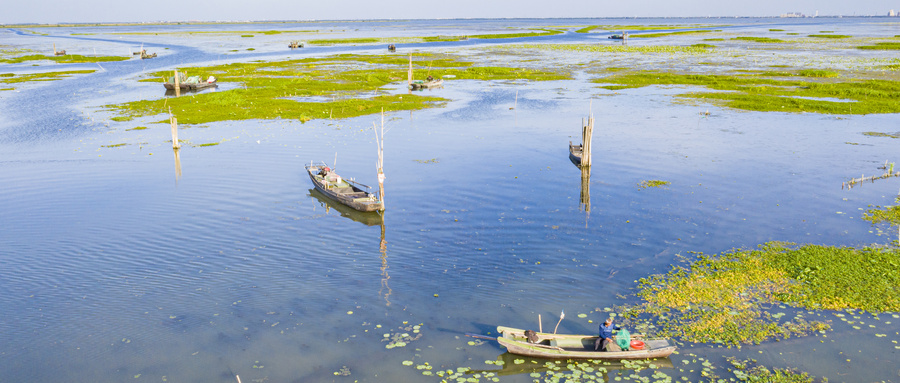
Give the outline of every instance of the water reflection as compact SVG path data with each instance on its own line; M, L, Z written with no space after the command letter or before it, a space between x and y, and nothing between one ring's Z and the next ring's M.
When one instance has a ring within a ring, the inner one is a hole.
M178 148L173 148L174 156L175 172L175 176L176 182L181 179L182 174L182 170L180 156L180 149Z
M390 277L388 273L387 256L387 250L385 236L385 225L382 216L380 245L379 248L381 255L381 287L378 294L383 297L387 307L391 305L389 298L392 293L392 291L388 284Z
M345 217L368 226L382 225L384 217L376 212L361 212L350 207L334 201L315 189L309 189L309 195L319 201L321 205L325 207L327 215L331 209L336 210L343 217Z

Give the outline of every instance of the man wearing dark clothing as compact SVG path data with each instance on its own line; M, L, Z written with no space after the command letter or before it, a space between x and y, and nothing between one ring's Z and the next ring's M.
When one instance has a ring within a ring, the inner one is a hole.
M595 351L607 351L607 346L612 340L612 334L613 330L618 330L620 328L612 325L613 319L608 317L605 322L599 326L599 336L595 343L594 347Z

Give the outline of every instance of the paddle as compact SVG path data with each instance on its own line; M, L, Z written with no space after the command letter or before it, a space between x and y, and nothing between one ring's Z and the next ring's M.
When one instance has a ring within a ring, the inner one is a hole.
M558 327L564 317L565 317L564 310L563 311L562 309L560 318L554 330L554 334L558 333L557 332Z
M497 339L496 337L492 337L476 334L470 333L466 333L465 336L471 337L479 339L491 340L495 340Z

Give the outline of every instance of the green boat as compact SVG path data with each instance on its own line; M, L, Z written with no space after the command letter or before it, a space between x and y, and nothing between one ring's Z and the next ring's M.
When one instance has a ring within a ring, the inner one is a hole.
M639 359L662 358L667 357L675 351L676 347L666 339L645 339L639 335L631 334L632 339L642 342L644 348L618 351L594 351L594 344L599 336L593 335L579 335L540 333L536 333L537 342L530 342L525 335L525 330L510 327L498 326L497 330L499 334L497 341L511 353L520 355L543 358L572 359Z

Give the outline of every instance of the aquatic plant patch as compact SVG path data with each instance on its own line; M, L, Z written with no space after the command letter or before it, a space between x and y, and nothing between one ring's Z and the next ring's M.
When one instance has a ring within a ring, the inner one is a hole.
M650 85L684 85L703 86L714 90L730 92L695 92L678 95L681 97L715 101L732 108L754 111L809 112L828 114L855 114L896 113L900 112L900 82L884 80L860 80L838 81L806 80L787 80L766 78L773 75L783 76L790 72L762 72L755 74L750 73L741 75L701 75L646 71L615 74L609 77L592 80L597 83L612 84L601 86L606 89L617 90L642 87ZM808 77L812 74L823 76L832 76L831 72L797 72L794 77ZM823 101L828 98L854 102Z
M799 246L773 242L760 246L758 250L735 250L714 256L700 255L686 266L675 265L667 274L657 274L640 280L638 296L645 301L641 304L624 308L623 316L632 318L647 313L657 316L663 336L677 337L690 342L717 343L735 345L808 334L830 328L826 322L810 321L798 316L789 321L779 321L782 315L772 313L766 308L779 303L811 310L832 310L855 309L877 312L900 310L900 249L831 247L812 245Z
M807 36L813 38L835 39L843 39L849 38L853 37L849 35L845 35L819 34L812 34Z
M721 30L695 30L691 31L687 31L667 32L659 33L641 34L637 34L629 35L629 37L640 38L652 38L672 36L676 35L699 34L715 32L721 32Z
M380 111L415 110L436 106L447 100L432 96L423 96L415 93L406 95L368 95L388 84L406 81L409 56L402 55L341 55L332 57L269 62L236 63L196 68L180 68L181 73L201 73L203 77L214 75L222 82L240 83L242 87L225 91L199 93L192 96L139 101L106 106L127 118L167 114L170 108L182 124L199 124L215 121L282 118L304 121L325 118L346 118L379 113ZM445 55L417 55L413 63L416 77L434 76L461 79L486 80L555 80L568 78L568 74L522 68L482 67ZM155 81L172 76L170 71L152 72L145 81ZM355 97L363 92L368 93L366 98ZM304 101L304 97L317 100Z
M805 372L789 369L772 368L771 370L764 366L758 365L757 361L753 359L742 360L732 357L725 358L733 368L729 369L739 381L761 382L774 383L812 383L816 380Z
M46 60L61 63L90 63L105 62L122 61L130 59L132 57L118 56L94 56L72 55L48 56L46 55L34 54L10 58L0 59L0 63L19 63L27 61L41 61Z
M535 49L557 51L592 52L603 53L631 53L654 54L708 54L713 52L707 48L691 46L690 47L682 46L661 45L645 46L612 45L580 44L522 44L513 46L514 48L525 49Z
M892 225L900 225L900 205L896 206L884 207L878 206L878 207L866 210L862 218L873 223L889 222Z
M738 36L740 37L735 37L730 40L743 41L750 41L760 43L785 43L786 41L779 39L772 38L766 37L760 37Z
M874 45L860 46L855 47L858 49L867 50L900 50L900 42L879 42Z
M9 84L16 83L20 83L32 81L55 81L65 78L73 76L71 75L92 73L96 71L92 69L90 70L61 71L55 72L50 72L15 75L11 73L0 75L0 83L5 83Z
M656 180L643 180L638 184L640 189L644 189L652 187L655 188L659 188L670 184L670 182L668 181Z

